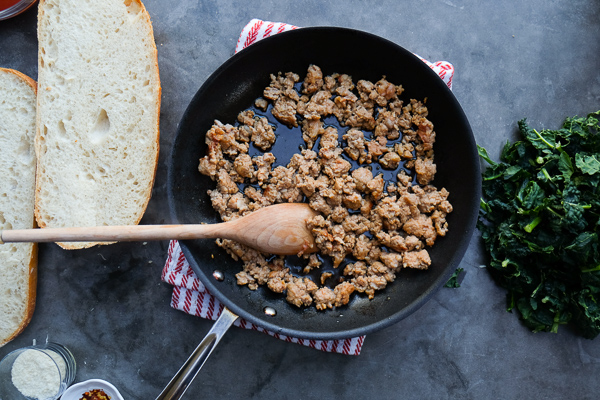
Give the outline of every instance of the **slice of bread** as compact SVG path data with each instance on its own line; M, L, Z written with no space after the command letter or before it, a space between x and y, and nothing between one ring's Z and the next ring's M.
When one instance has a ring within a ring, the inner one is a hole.
M0 68L0 230L11 229L25 229L34 227L35 176L36 164L34 149L36 110L36 82L18 71ZM0 243L0 347L15 337L29 324L35 307L37 276L37 245L30 243Z
M38 162L35 217L40 228L115 225L131 225L139 223L150 199L158 159L160 98L161 92L157 60L157 52L150 18L140 0L109 0L81 2L81 0L40 0L38 15L38 65L37 132L35 145ZM65 249L86 248L100 243L58 243Z

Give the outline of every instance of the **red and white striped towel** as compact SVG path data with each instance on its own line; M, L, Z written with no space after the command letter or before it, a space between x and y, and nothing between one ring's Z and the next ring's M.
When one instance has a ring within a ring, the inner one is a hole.
M194 273L186 259L177 241L173 240L169 245L167 259L161 277L163 281L174 286L171 302L172 307L192 315L212 320L216 320L225 308L214 296L209 293ZM257 326L242 319L238 319L234 324L239 327L259 331L288 342L296 343L319 350L350 355L359 355L364 341L365 336L340 340L327 340L329 341L300 339L278 334ZM289 30L298 29L297 26L253 19L243 28L235 49L235 53L266 37ZM419 58L434 70L451 90L454 67L446 61L430 62L420 57Z
M237 43L235 50L236 53L254 43L272 35L286 31L298 29L299 27L290 24L266 21L258 19L252 19L243 29ZM446 61L441 61L431 62L415 54L420 59L439 75L449 88L452 89L452 81L454 73L454 68L452 64Z

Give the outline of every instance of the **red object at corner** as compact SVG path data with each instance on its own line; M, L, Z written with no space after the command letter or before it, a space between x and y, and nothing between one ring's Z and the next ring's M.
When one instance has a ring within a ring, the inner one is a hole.
M0 11L7 9L13 6L18 3L19 3L20 0L0 0Z

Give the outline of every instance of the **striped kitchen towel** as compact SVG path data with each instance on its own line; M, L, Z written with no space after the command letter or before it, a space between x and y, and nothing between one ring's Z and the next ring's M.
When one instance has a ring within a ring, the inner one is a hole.
M258 19L252 19L243 29L236 45L235 52L236 53L254 43L272 35L286 31L298 29L299 27L285 23L265 21ZM416 54L414 54L435 72L437 73L450 89L452 89L452 81L454 73L454 68L452 64L446 61L441 61L431 62Z
M225 307L216 298L207 291L201 281L197 278L186 259L177 241L173 240L169 245L167 259L160 279L174 286L171 302L171 307L185 312L189 314L216 321ZM327 352L334 352L351 355L359 355L365 338L364 336L339 340L330 340L326 341L301 339L285 336L272 332L241 319L237 319L233 324L239 327L259 331L288 342L296 343ZM258 41L275 34L290 30L298 29L298 27L290 24L265 21L253 18L242 30L235 49L235 53ZM446 61L430 62L417 55L420 59L436 72L451 90L453 80L454 68L452 64Z

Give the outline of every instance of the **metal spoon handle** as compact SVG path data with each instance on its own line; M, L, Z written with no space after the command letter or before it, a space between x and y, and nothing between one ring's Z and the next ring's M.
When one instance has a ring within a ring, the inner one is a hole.
M156 399L157 400L176 400L181 398L202 367L205 362L222 337L237 318L238 316L225 308L220 316L211 329L173 378Z

